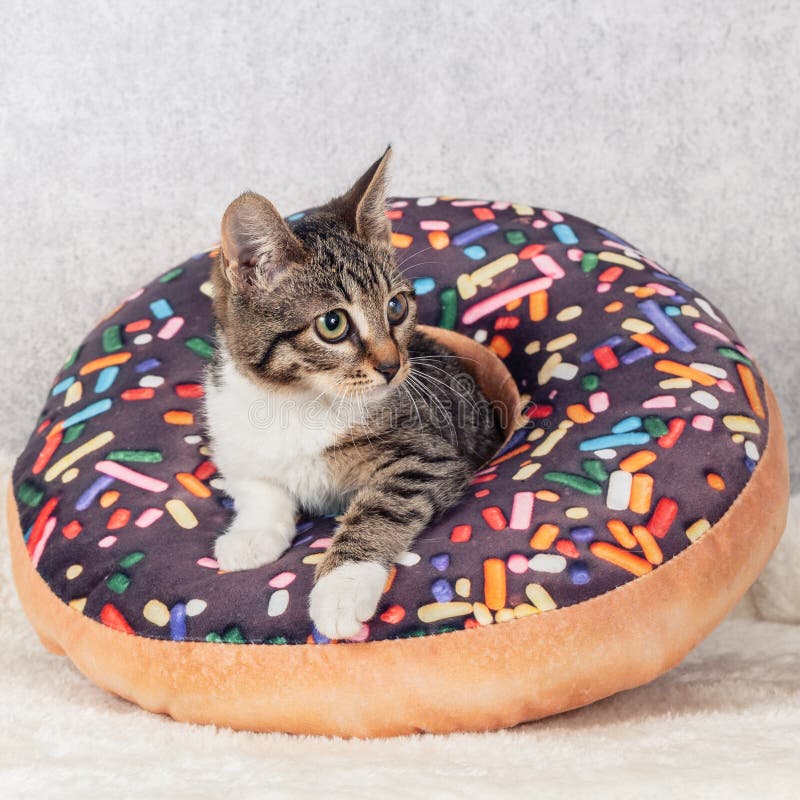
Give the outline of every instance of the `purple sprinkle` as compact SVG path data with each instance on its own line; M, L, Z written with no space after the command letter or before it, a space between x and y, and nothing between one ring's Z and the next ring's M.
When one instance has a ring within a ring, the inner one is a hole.
M92 504L94 500L99 494L107 489L115 480L112 476L102 475L95 480L79 497L75 506L76 510L80 511L84 511Z
M316 626L312 626L312 635L313 641L317 644L326 644L330 642L330 639L323 634L317 630Z
M305 520L297 524L296 529L296 534L301 534L306 532L312 528L314 524L314 520Z
M638 308L675 348L683 352L690 352L696 349L696 345L664 311L656 301L649 299L638 303Z
M160 366L162 362L158 359L154 358L150 358L140 362L135 368L135 372L140 373L147 372Z
M438 578L432 585L432 594L437 602L448 602L452 601L454 594L453 590L449 582L444 578Z
M595 533L592 527L585 526L587 527L576 527L571 529L570 534L571 538L576 542L588 543L594 539Z
M453 245L459 247L469 244L500 229L499 225L493 222L487 222L456 234L451 240Z
M589 582L590 578L589 572L587 566L582 562L578 561L569 566L569 575L573 584L578 585L583 585Z
M178 603L172 607L170 614L170 634L173 641L183 641L186 637L186 606L182 603Z
M619 360L624 364L628 365L642 359L653 355L653 351L649 348L644 346L640 346L629 351L621 355Z
M450 557L448 553L435 554L430 558L430 562L437 571L442 571L446 570L450 562Z

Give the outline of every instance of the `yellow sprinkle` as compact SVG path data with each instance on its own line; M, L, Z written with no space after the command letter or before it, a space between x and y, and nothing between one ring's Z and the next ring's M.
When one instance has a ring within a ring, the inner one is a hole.
M645 266L643 263L626 256L619 253L607 251L598 253L598 260L612 263L618 265L626 266L636 270L643 270Z
M75 598L69 602L70 607L71 607L82 613L85 607L87 598L85 596L80 598Z
M539 371L537 379L540 386L546 384L550 379L554 370L562 361L562 357L560 353L553 353L545 362Z
M67 568L66 572L66 576L67 580L73 580L79 576L83 571L83 566L79 564L74 564Z
M75 479L79 475L80 471L77 467L72 467L64 472L61 477L62 483L68 483Z
M570 507L565 510L565 514L569 519L576 520L584 519L589 515L589 511L586 507L577 506L573 507Z
M185 529L192 529L198 525L198 521L196 517L193 513L183 501L174 497L165 503L166 509L178 525Z
M525 353L529 355L535 354L540 351L541 347L541 343L539 340L535 340L528 343L525 348Z
M567 434L567 429L559 428L550 433L541 444L536 447L531 453L531 457L538 457L549 454L557 443Z
M475 618L478 623L483 626L492 624L494 620L491 612L485 604L481 602L475 602L472 609Z
M144 605L143 614L146 620L157 626L162 627L166 626L170 620L170 612L167 606L162 602L156 599L152 599Z
M554 610L557 606L547 591L542 585L535 583L531 583L526 586L525 592L528 598L535 607L540 611L547 611Z
M314 565L318 563L323 560L326 554L324 551L319 553L315 553L304 557L302 563L309 565Z
M674 377L665 379L659 382L659 387L666 390L687 389L692 387L692 381L687 378Z
M213 297L213 286L211 281L205 281L200 287L200 292L209 297Z
M532 463L521 468L515 473L512 479L515 480L526 480L536 473L541 466L541 463Z
M556 502L560 499L560 495L550 490L538 490L535 494L535 498L542 501L547 502Z
M736 433L731 436L732 441L736 444L741 444L745 439L744 435L740 433Z
M711 526L708 520L703 518L696 521L689 526L686 530L686 535L691 542L695 541L707 531Z
M654 329L653 325L643 320L636 318L627 318L622 322L621 327L626 330L631 332L644 334L649 333Z
M568 419L564 419L559 423L558 428L565 431L570 429L575 424L572 420Z
M541 438L545 435L545 431L543 428L537 427L528 435L527 440L531 442L536 441Z
M118 500L120 493L115 490L107 491L102 494L99 502L102 508L108 508L114 504Z
M693 306L689 304L683 304L680 308L682 315L693 318L700 318L700 312Z
M512 206L515 212L519 216L531 216L535 213L535 209L528 205L516 203L513 203Z
M730 430L739 433L747 433L757 435L760 433L760 429L755 420L750 417L742 415L727 415L723 417L723 424Z
M435 622L444 619L470 614L473 610L473 604L466 602L448 602L440 603L436 602L422 606L418 610L418 616L421 621L427 623Z
M74 381L69 387L65 395L64 406L68 407L80 401L82 394L82 385L81 381Z
M495 615L495 621L499 623L511 621L515 618L514 610L510 608L502 608L497 611Z
M208 456L211 455L211 451L207 445L203 445L199 448L198 452L202 455Z
M92 452L103 447L115 438L113 431L105 431L79 446L64 456L49 468L45 474L45 481L51 481L80 459Z
M462 577L456 580L455 585L455 592L461 597L467 598L470 594L471 590L471 583L470 579Z
M577 337L574 333L570 333L558 337L550 341L546 346L547 351L552 352L562 349L569 346L577 341Z
M540 613L539 610L532 605L527 603L522 603L516 606L515 606L513 610L515 618L519 619L520 618Z
M561 322L569 321L578 317L582 314L582 306L574 305L563 309L556 315L556 319Z
M470 299L476 295L477 295L477 289L473 283L469 274L462 274L458 276L456 284L458 292L462 299Z
M470 276L471 281L477 286L484 288L491 286L493 278L505 271L512 268L518 264L519 259L516 253L507 253L494 261L484 265L472 272Z

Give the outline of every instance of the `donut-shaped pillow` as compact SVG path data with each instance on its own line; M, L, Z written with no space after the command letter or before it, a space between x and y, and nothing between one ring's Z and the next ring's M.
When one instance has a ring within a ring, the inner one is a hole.
M786 446L774 397L721 311L676 277L608 230L569 215L512 203L429 197L393 200L389 210L399 264L414 280L422 323L438 327L443 341L464 356L490 397L521 410L501 451L479 472L461 503L418 538L393 571L376 614L352 642L329 642L313 628L306 608L313 575L337 522L333 518L300 519L294 544L277 562L252 571L224 573L213 559L213 544L232 513L204 437L201 380L214 346L208 277L215 251L201 254L163 274L114 309L66 359L13 475L9 530L15 578L24 608L47 648L67 655L95 683L152 711L191 721L250 729L363 736L495 728L567 710L648 681L676 664L731 608L761 571L783 528L788 495Z

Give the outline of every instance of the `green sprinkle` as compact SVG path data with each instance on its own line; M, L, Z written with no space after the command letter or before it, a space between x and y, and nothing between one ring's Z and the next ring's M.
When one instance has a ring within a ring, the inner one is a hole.
M581 268L584 273L589 273L597 267L599 260L597 254L588 252L585 252L582 257L581 262Z
M44 490L39 488L29 481L24 481L17 490L17 495L18 499L30 507L35 508L39 506L44 496Z
M218 633L214 632L209 632L205 637L205 641L213 643L222 643L223 641L222 637Z
M152 450L113 450L105 457L109 460L127 462L152 463L158 463L163 460L163 456L161 452Z
M141 551L134 551L120 560L119 564L122 568L127 569L134 566L140 562L145 558L145 553Z
M668 428L664 421L659 416L649 416L644 419L643 424L646 431L652 437L657 438L666 435L668 432Z
M196 354L207 359L211 359L214 353L214 347L207 341L199 337L191 337L185 341L186 347Z
M426 635L426 631L422 629L416 629L400 634L398 638L410 638L421 637Z
M608 474L600 460L596 459L586 459L582 461L582 468L590 478L600 483L605 482L608 478Z
M288 644L288 640L283 636L275 636L265 640L265 644L281 645Z
M455 327L457 311L457 296L455 288L449 287L441 291L440 296L440 300L441 314L439 323L439 327L451 330Z
M62 369L67 369L73 365L77 359L80 352L83 346L79 346L74 350L72 352L64 364Z
M63 441L65 443L70 443L76 440L83 432L86 426L85 422L67 428L64 434Z
M590 495L599 495L603 492L601 486L597 483L581 476L562 472L549 472L544 474L544 478L569 487Z
M594 391L600 386L600 377L596 374L590 373L585 375L581 379L581 385L584 390L589 391Z
M511 245L521 245L527 242L527 238L524 232L519 230L508 230L505 234L506 241Z
M726 347L718 347L718 352L724 356L734 361L737 361L748 366L752 366L752 361L743 355L739 351Z
M171 281L179 277L183 273L184 269L181 267L175 267L160 277L159 280L160 283L166 283Z
M107 578L106 583L107 587L116 594L120 594L124 593L130 584L131 580L128 576L120 572L116 572Z
M121 350L123 346L120 329L120 325L114 325L104 329L102 336L102 344L106 353L112 353Z
M245 644L246 641L238 626L234 626L224 631L222 638L222 642L237 644Z

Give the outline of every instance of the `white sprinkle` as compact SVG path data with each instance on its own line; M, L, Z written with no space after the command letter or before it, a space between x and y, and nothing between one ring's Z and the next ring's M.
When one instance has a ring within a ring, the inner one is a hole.
M716 321L719 322L723 322L720 318L715 312L711 306L708 301L703 298L698 296L695 300L696 303L699 307Z
M595 451L595 456L596 456L604 460L608 460L613 459L618 455L615 449L605 448L600 450Z
M156 388L160 386L164 383L164 378L160 376L152 375L147 375L140 379L139 384L140 387L149 388Z
M621 470L616 470L610 474L606 501L607 507L611 510L623 510L627 509L629 504L632 482L632 473Z
M395 563L405 566L415 566L420 560L419 554L408 551L404 551L395 559Z
M488 334L485 329L477 329L474 334L474 340L479 343L483 343L487 340Z
M134 345L144 345L150 343L152 340L152 335L148 333L142 333L135 337L133 341Z
M562 572L566 567L566 558L560 555L541 553L532 557L529 561L529 565L530 569L536 571L556 574Z
M697 390L691 393L691 399L703 406L712 410L718 409L719 403L718 399L705 390Z
M759 461L760 455L758 448L754 442L750 440L746 440L744 445L745 453L752 461Z
M202 436L195 434L187 435L184 438L185 443L192 445L202 443Z
M690 365L691 368L698 370L718 379L722 379L727 377L727 373L726 370L715 365L698 362L692 362Z
M194 598L190 600L186 605L186 614L191 617L199 615L206 609L207 605L206 601Z
M437 201L437 197L421 197L423 198L418 198L416 202L418 206L425 207L434 205Z
M577 374L579 369L577 365L564 362L558 364L552 372L552 377L568 381L573 379Z
M273 617L279 616L285 612L289 604L289 592L285 589L281 589L274 592L271 596L269 601L267 610L268 616Z

